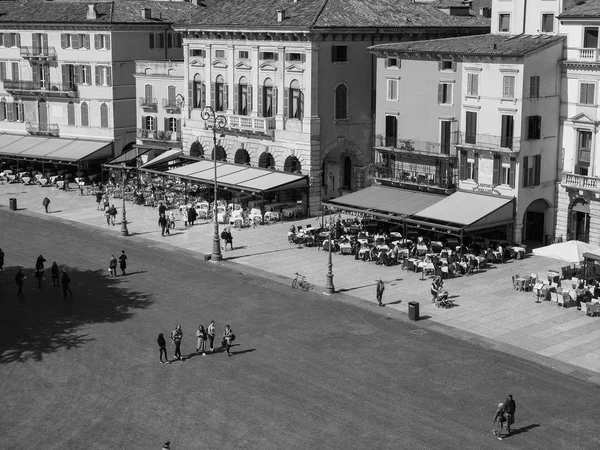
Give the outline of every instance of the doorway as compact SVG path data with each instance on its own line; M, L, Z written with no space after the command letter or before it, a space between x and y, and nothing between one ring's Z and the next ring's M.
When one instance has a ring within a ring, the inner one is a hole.
M38 114L39 130L40 132L44 132L48 130L48 120L47 107L47 103L44 99L40 99L38 103Z

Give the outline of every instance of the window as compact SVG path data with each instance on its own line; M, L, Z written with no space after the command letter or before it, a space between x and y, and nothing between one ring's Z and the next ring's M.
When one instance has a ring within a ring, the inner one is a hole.
M227 90L223 78L220 74L216 79L215 85L213 90L214 96L213 103L215 110L221 112L227 110L226 101Z
M32 33L32 50L34 55L42 55L47 56L49 55L48 44L48 35L45 33Z
M467 158L466 167L467 165L466 179L471 180L475 180L476 182L476 163L474 158Z
M398 140L398 120L397 116L391 115L386 115L385 122L385 147L396 147Z
M108 34L98 34L94 36L95 48L96 50L101 49L110 50L111 47L110 42L110 35Z
M90 85L92 84L91 75L92 71L91 70L91 66L89 65L80 65L79 67L78 65L77 75L76 79L77 83L85 85Z
M266 60L271 60L273 61L277 59L276 56L275 52L262 52L261 55L261 59Z
M542 14L542 17L541 32L546 33L552 33L554 30L554 14Z
M476 97L480 94L478 94L479 80L479 74L473 73L468 73L467 76L467 96L471 96Z
M502 166L501 171L500 184L505 185L509 185L511 184L512 174L511 166L512 165L503 163Z
M165 131L169 131L175 133L179 132L180 130L180 120L176 118L170 117L172 118L165 118Z
M481 8L480 9L480 15L484 17L484 18L491 19L491 15L492 11L491 7L483 7Z
M455 71L456 69L456 65L453 61L449 60L443 60L439 62L439 66L438 67L440 71Z
M333 45L332 48L332 62L346 62L348 61L347 56L347 46L343 45Z
M540 77L538 76L531 76L530 79L530 98L539 98L539 93Z
M69 64L63 64L61 67L63 89L73 89L76 82L76 66Z
M190 56L193 57L204 57L205 55L205 54L204 50L200 49L190 49Z
M15 81L19 81L20 79L19 63L18 62L14 62L12 63L11 64L11 70L12 80Z
M206 91L205 84L202 82L199 74L196 74L193 79L191 98L192 96L192 108L198 108L200 109L206 107Z
M144 129L147 130L152 131L156 131L157 127L157 122L156 117L152 116L145 116L143 117L142 118L142 124Z
M528 139L540 139L541 133L541 116L536 115L534 116L528 116Z
M68 125L70 126L74 126L75 124L75 108L74 104L71 100L67 105L67 109Z
M100 116L101 128L108 128L109 126L108 113L108 106L104 103L102 103L100 107Z
M43 89L48 89L50 81L50 71L49 64L32 64L32 74L34 85L38 86Z
M175 48L182 48L183 42L183 38L181 33L176 33L175 35L175 39L174 44Z
M582 167L588 168L591 159L592 135L592 131L578 130L577 134L577 164L581 170Z
M167 48L173 48L173 33L167 33Z
M12 47L20 47L21 45L20 38L20 34L18 33L2 33L4 34L0 34L2 37L0 44L7 48Z
M259 86L259 116L269 117L273 117L275 115L276 105L276 90L273 86L273 82L270 78L266 78L261 89Z
M234 101L234 107L235 113L241 115L246 116L250 114L251 108L251 86L249 86L246 77L240 77L239 84L235 86Z
M477 144L477 113L470 111L466 111L466 115L465 138L465 143L470 144Z
M89 127L89 113L88 106L86 102L81 103L81 126L85 127Z
M505 99L514 99L515 97L515 77L513 76L503 76L503 85L502 98Z
M387 79L387 100L392 101L398 101L398 80L396 79Z
M144 105L148 105L153 103L153 86L147 83L144 87Z
M471 157L465 149L460 152L460 160L459 158L460 167L459 174L460 180L472 180L478 183L478 172L479 156L476 152Z
M598 48L598 27L585 27L584 31L583 48Z
M165 38L163 33L150 33L149 36L149 45L151 49L156 48L164 48L165 46L165 41L164 43Z
M514 116L510 115L502 115L501 124L501 138L500 147L505 148L512 149L513 147L514 120Z
M287 56L288 61L297 62L302 62L302 56L304 56L300 53L288 53Z
M225 50L215 50L215 58L225 58Z
M499 14L499 26L498 28L499 32L509 32L510 30L510 14Z
M249 59L249 52L247 51L239 51L238 57L240 58L238 59Z
M6 120L7 114L7 103L5 99L3 98L0 102L0 121L2 121Z
M441 154L446 154L447 156L450 152L451 136L451 127L452 123L451 121L443 120L440 125L440 148Z
M112 80L111 67L107 66L96 66L95 69L96 86L112 86Z
M398 58L387 58L386 63L386 67L393 67L398 68L400 67L400 63Z
M334 100L335 104L335 120L341 120L348 119L348 91L346 85L341 84L336 87Z
M302 120L303 116L303 94L301 91L299 82L297 80L293 80L290 84L288 95L289 100L288 117L292 119L297 119Z
M438 104L445 104L449 105L452 104L452 91L453 85L450 83L438 83Z
M537 155L532 157L523 157L523 187L529 187L536 186L540 185L541 163L541 155Z
M61 48L82 49L80 48L89 49L90 47L90 34L61 34ZM47 38L46 38L44 47L47 47Z
M580 83L580 104L586 104L591 105L595 104L595 84L591 83Z
M3 61L1 62L0 63L0 80L6 80L7 78L7 73L6 71L7 69L6 65L7 63Z
M170 48L181 48L182 46L182 35L179 33L168 33L167 36L167 47Z

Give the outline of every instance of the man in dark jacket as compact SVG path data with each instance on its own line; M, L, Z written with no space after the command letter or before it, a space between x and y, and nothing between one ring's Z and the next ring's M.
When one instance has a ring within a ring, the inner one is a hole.
M192 206L191 206L188 211L188 221L190 226L193 226L195 221L197 217L197 213L196 209Z
M507 433L510 435L511 431L510 427L514 422L514 416L516 408L516 404L514 400L513 401L513 396L509 394L504 404L504 408L506 416L507 422L506 420L506 425Z
M166 209L165 205L161 202L158 208L159 216L161 215L165 215L166 213Z
M166 234L170 235L168 222L164 214L161 214L159 217L158 223L161 229L161 236L165 237L164 236L166 231Z
M164 333L160 333L157 339L157 341L159 348L159 352L160 352L159 356L160 362L161 364L165 363L169 364L166 347L166 341L163 334ZM163 352L165 357L165 361L162 360Z
M379 306L385 306L382 302L382 298L385 287L384 283L380 278L377 280L376 291L376 296Z

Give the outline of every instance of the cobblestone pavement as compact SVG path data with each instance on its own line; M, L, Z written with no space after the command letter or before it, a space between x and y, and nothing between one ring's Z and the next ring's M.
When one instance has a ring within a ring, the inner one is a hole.
M560 263L550 259L532 256L524 259L491 266L474 275L446 280L445 285L457 305L450 309L439 309L430 303L430 278L403 270L399 266L385 267L358 261L354 257L334 254L332 258L336 293L331 300L349 302L407 321L408 301L419 301L421 318L419 324L527 359L600 385L600 318L591 318L575 308L562 308L551 302L536 303L535 294L513 291L510 277L515 274L545 273L549 269L560 269ZM288 223L237 230L232 228L234 250L223 251L223 265L237 264L242 271L290 283L295 271L304 274L317 291L322 291L325 284L328 254L315 248L298 247L287 242ZM38 214L41 220L66 220L105 230L120 239L120 224L108 226L102 212L97 210L94 196L80 196L77 190L68 191L17 184L0 184L0 206L5 214ZM131 237L122 239L138 239L141 245L155 246L172 251L179 249L206 254L212 251L213 224L201 220L193 227L184 227L177 213L176 229L168 236L162 237L158 227L156 209L135 205L128 202L126 206ZM380 277L387 283L384 298L385 308L378 308L375 299L375 280ZM8 212L9 198L17 198L18 212ZM46 196L51 200L48 215L43 212L42 199ZM297 221L296 225L317 224L318 218ZM122 200L114 199L115 204L121 217Z

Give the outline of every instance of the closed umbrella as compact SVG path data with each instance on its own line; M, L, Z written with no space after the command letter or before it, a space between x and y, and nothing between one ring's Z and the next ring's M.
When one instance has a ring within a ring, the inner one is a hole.
M546 257L562 261L568 264L575 264L584 260L583 253L589 252L594 253L600 253L600 248L599 246L575 240L574 240L553 244L532 250L534 255Z

